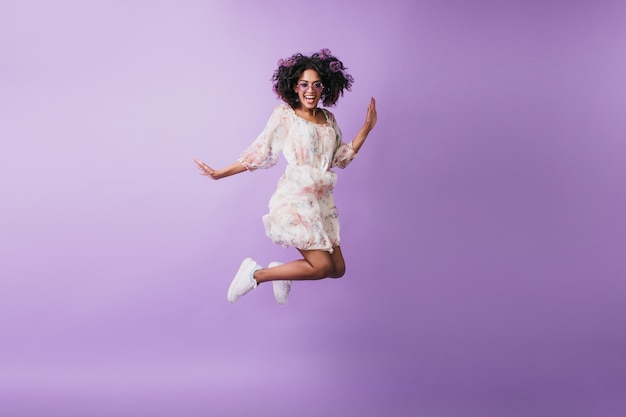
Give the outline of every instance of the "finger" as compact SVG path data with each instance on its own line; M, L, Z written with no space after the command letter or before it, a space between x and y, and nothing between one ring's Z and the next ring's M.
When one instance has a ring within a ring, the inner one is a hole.
M203 167L199 166L198 168L200 172L201 175L206 175L210 174L210 171Z
M198 168L204 171L208 171L212 170L207 164L202 161L196 161Z

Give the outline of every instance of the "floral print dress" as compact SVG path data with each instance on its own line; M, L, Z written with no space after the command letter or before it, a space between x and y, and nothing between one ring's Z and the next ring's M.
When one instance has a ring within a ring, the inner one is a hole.
M276 243L285 246L291 246L303 250L319 249L332 253L334 247L340 244L338 213L333 197L333 192L336 181L336 173L330 170L334 167L345 168L356 156L351 143L347 144L343 142L341 132L332 113L325 109L321 109L326 118L326 124L317 124L299 117L287 103L276 107L261 134L241 155L238 161L250 172L260 168L269 168L275 165L282 150L288 164L269 203L269 213L262 217L267 235Z

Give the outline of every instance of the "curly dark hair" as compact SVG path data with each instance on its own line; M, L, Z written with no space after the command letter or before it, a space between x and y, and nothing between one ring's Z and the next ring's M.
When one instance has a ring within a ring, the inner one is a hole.
M339 97L343 96L344 90L350 91L354 80L352 76L346 72L342 62L330 53L329 49L323 49L309 56L297 53L286 59L280 59L278 62L278 67L275 71L272 78L274 91L278 97L295 109L299 106L299 99L297 94L294 90L297 82L299 78L305 70L309 69L314 70L320 75L324 89L321 96L322 103L326 106L331 106L335 105Z

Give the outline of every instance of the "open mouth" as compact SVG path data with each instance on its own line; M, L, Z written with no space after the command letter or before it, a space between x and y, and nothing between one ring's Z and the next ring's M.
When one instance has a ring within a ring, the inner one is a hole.
M316 96L314 95L304 95L304 99L306 103L311 104L313 104L315 102Z

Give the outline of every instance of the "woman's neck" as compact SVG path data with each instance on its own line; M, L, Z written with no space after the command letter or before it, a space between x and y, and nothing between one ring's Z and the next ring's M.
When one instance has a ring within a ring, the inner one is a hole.
M296 109L299 112L304 115L314 118L317 116L319 110L317 107L310 109L305 108L302 105Z

